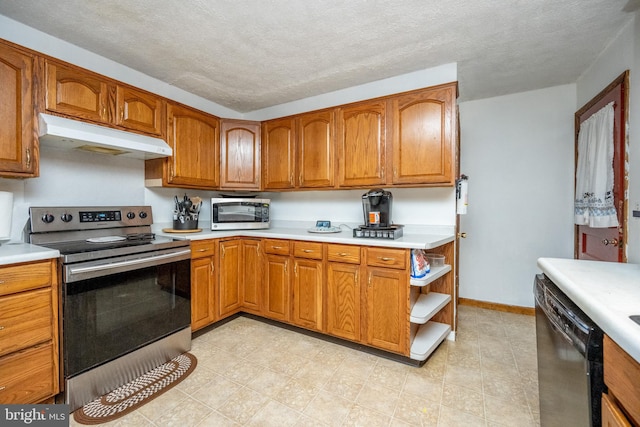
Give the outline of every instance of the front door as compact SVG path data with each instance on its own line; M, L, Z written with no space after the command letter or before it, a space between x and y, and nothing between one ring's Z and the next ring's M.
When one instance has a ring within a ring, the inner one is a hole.
M574 257L578 259L620 262L626 262L626 255L624 249L626 242L626 230L627 218L625 194L627 183L625 168L626 155L626 119L628 102L628 71L626 71L599 94L590 101L575 114L576 156L577 160L578 135L579 125L609 103L614 101L614 157L613 161L614 177L614 201L617 212L619 226L608 228L593 228L583 225L575 226L575 236L576 236Z

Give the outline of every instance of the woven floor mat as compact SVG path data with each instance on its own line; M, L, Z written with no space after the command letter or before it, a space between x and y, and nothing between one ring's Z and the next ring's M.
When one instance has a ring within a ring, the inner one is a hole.
M189 375L195 368L198 360L191 353L184 353L105 395L90 402L74 412L75 421L82 424L93 425L109 422L135 410L146 403L152 400L179 383Z

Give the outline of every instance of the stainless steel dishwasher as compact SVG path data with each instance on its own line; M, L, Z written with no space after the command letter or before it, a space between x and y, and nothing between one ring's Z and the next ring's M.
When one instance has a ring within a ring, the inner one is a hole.
M601 426L601 395L604 387L603 378L603 333L546 275L537 274L534 281L539 392L541 427L558 426L593 426Z

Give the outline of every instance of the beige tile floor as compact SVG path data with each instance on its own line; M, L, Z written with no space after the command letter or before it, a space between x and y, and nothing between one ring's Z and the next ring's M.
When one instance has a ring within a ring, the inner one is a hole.
M534 317L460 306L457 341L444 341L422 367L418 368L365 353L243 317L237 318L194 339L191 352L199 359L197 369L180 384L134 412L107 425L118 426L366 426L538 426L539 419Z

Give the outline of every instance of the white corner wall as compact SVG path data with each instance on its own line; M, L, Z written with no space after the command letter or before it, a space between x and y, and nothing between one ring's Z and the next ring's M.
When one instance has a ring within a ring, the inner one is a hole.
M539 272L535 263L539 257L573 257L572 205L573 201L574 147L573 123L576 106L576 87L572 84L459 104L461 133L461 173L469 175L469 214L461 216L460 231L468 233L466 239L460 239L459 294L461 298L525 307L534 307L532 288L534 275Z
M601 53L596 61L580 78L577 82L577 90L578 108L584 105L626 70L630 70L629 77L628 145L628 173L629 183L628 198L629 202L627 251L628 263L640 263L640 218L633 218L631 210L640 210L640 43L640 12L636 12L635 19L622 29L617 38Z

